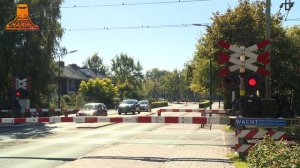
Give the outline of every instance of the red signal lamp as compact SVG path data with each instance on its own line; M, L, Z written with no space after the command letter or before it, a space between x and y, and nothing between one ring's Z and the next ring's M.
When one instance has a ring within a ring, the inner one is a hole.
M250 94L254 94L253 93L261 88L261 78L259 74L255 73L247 73L244 78L244 81L246 93Z
M21 92L20 91L16 91L15 93L16 97L20 97L21 96Z
M255 78L251 78L248 80L248 84L251 86L255 86L257 83L256 79Z

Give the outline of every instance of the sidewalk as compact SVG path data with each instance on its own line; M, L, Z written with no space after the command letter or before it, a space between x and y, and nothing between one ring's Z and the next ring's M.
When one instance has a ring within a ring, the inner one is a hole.
M220 105L219 107L219 102L218 101L214 101L212 105L212 109L224 109L224 101L223 103L221 100Z
M59 168L79 168L83 167L88 168L100 167L111 168L233 168L232 164L229 159L225 157L229 152L228 147L218 146L194 145L168 145L146 144L116 144L108 147L98 149L73 162L67 163L58 167Z

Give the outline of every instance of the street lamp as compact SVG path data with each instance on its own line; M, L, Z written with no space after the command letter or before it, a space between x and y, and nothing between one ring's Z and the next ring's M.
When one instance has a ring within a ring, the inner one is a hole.
M209 60L209 95L210 107L210 111L212 108L212 59L210 55ZM204 27L210 28L210 26L205 24L191 24L194 26L206 26Z
M62 55L66 55L65 56L68 54L77 52L79 50L71 50L73 51L65 52L61 52L59 55L59 62L58 77L58 108L61 108L61 104L60 102L61 98L60 100L61 92L61 88L60 77L61 79L60 72L61 68L59 67L61 67L61 63L60 59Z

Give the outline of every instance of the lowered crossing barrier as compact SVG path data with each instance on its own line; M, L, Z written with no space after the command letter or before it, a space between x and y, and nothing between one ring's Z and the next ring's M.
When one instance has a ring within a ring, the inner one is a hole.
M121 117L91 117L81 116L77 116L75 117L47 117L25 118L0 118L0 124L3 123L53 123L66 122L87 123L107 122L122 123L176 123L197 124L229 124L230 122L229 118L225 117L179 117L155 116L143 116Z
M164 112L195 112L207 114L226 114L226 110L214 109L210 110L200 109L159 109L157 112L158 116L161 116L161 113Z

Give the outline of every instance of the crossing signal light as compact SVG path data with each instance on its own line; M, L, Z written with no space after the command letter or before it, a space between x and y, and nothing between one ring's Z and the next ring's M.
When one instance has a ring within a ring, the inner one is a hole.
M237 73L229 73L228 75L223 78L223 85L226 90L231 91L235 91L239 89L240 81L240 79Z
M20 89L21 90L16 90L15 92L15 96L18 98L24 99L29 98L29 91L28 90L24 90Z
M255 86L257 83L256 79L254 78L250 78L248 81L249 86Z
M253 73L248 73L250 74L246 74L244 78L245 90L249 92L254 92L260 89L261 85L261 76L259 74Z
M20 91L16 91L15 94L16 97L20 97L21 96L21 92Z

